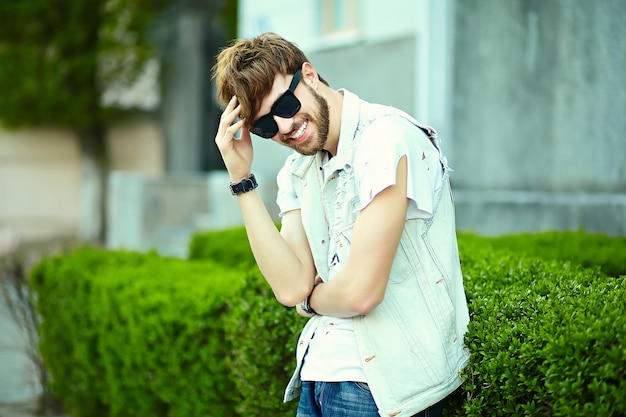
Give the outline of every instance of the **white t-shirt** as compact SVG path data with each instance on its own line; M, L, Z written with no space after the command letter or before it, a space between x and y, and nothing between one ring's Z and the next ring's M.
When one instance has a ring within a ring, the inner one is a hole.
M363 134L354 158L354 170L358 187L362 211L378 193L395 183L398 162L403 156L407 156L407 196L410 200L406 219L432 217L435 198L439 193L442 185L442 171L439 152L433 145L428 137L408 121L399 122L399 118L382 118L373 123ZM352 319L322 316L308 349L301 372L301 380L306 381L323 381L330 382L353 381L367 382L362 367L353 328ZM329 281L342 269L342 265L347 259L337 259L337 249L331 244L328 251ZM327 160L323 167L325 175L331 175L334 168Z

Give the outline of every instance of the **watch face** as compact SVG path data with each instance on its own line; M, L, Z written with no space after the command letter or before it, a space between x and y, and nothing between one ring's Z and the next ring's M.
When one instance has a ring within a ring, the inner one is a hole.
M252 173L251 176L242 180L241 182L234 184L230 184L230 189L232 194L235 195L241 194L255 189L258 185L255 178Z

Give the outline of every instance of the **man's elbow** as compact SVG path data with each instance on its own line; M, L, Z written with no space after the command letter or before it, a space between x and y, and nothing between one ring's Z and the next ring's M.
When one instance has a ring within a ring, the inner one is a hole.
M293 307L301 303L311 292L314 286L310 285L311 286L304 286L301 288L295 288L290 290L276 291L274 293L275 297L279 303L287 307Z
M367 315L383 301L383 296L370 295L353 299L351 303L350 309L359 315Z

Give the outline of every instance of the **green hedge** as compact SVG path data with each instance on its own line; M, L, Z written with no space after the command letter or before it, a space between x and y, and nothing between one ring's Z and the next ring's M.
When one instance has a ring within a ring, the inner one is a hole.
M599 267L602 272L608 276L617 277L621 275L626 275L626 237L616 237L598 233L587 233L583 231L549 231L540 233L529 233L491 237L483 237L470 233L460 233L462 244L470 245L474 240L476 245L488 246L497 250L508 249L519 255L541 258L547 260L568 260L584 267Z
M41 350L55 380L55 390L70 410L78 410L73 416L179 416L186 415L277 416L294 417L296 402L282 404L283 390L294 367L296 339L306 320L278 303L256 267L242 227L229 230L197 234L191 242L190 261L166 259L153 255L87 250L43 262L34 273L43 318ZM507 237L508 241L459 233L459 246L472 321L465 341L471 350L470 364L463 373L467 381L446 406L446 416L626 415L623 398L626 391L626 286L625 277L607 277L584 248L584 234L550 234ZM589 246L601 245L617 267L624 262L623 240L594 236ZM548 250L558 244L559 250Z
M464 374L468 381L447 408L448 415L583 415L591 406L610 415L623 412L619 405L626 386L622 382L626 361L623 350L626 324L620 314L624 309L624 279L609 279L599 271L621 271L626 261L626 251L622 250L625 239L577 232L551 232L494 238L480 237L470 233L459 233L459 245L472 317L466 343L472 347L471 362ZM294 415L289 405L283 410L277 403L293 366L295 336L303 324L301 318L278 304L265 283L248 284L244 305L227 317L234 346L238 346L233 367L247 384L239 390L245 393L238 409L246 415ZM249 253L244 229L234 229L225 233L240 238L234 252ZM211 241L212 233L202 234L200 240ZM577 260L583 265L596 268L586 269L568 260ZM262 361L253 356L259 351L264 352ZM587 355L582 365L577 365L582 355ZM604 349L613 349L607 358ZM604 256L598 256L596 248L600 248ZM589 236L589 249L583 244ZM572 356L564 347L574 349ZM255 414L254 409L266 410Z
M586 269L566 261L547 261L520 256L510 251L497 251L487 245L464 247L463 268L471 316L466 342L471 352L470 363L463 373L466 380L449 415L464 416L577 416L594 415L611 416L626 415L626 331L626 277L608 278L597 269Z
M286 385L295 368L295 349L300 331L307 320L298 315L294 309L285 307L276 301L269 286L258 271L249 275L242 302L234 306L226 317L226 337L231 347L230 364L237 389L236 410L240 416L278 416L293 417L296 413L297 401L292 401L286 404L282 402Z
M226 230L205 232L194 235L191 241L189 255L190 259L212 259L237 268L249 268L241 303L232 306L231 311L225 317L226 338L232 347L229 361L236 387L236 411L242 416L294 416L297 405L296 400L286 404L282 402L287 381L291 376L295 366L295 348L299 333L307 320L291 309L283 306L277 302L270 288L257 268L243 227L237 227Z
M252 252L247 239L245 228L241 227L230 228L230 229L214 231L202 232L193 235L189 247L189 252L188 256L190 260L205 259L210 259L233 267L252 268L256 265Z
M230 304L238 304L243 277L241 273L210 261L191 263L183 260L162 258L154 254L141 254L83 249L68 256L48 258L33 270L32 281L38 297L38 307L43 320L41 328L41 354L53 378L53 390L71 415L88 417L147 416L191 416L195 415L232 416L234 385L225 359L230 349L225 340L222 317Z

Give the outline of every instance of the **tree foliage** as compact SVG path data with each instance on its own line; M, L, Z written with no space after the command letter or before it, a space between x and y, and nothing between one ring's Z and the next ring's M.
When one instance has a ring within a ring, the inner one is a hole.
M116 113L102 105L103 92L112 86L122 87L132 85L143 70L147 61L157 54L148 40L149 28L159 10L167 0L3 0L0 4L0 110L0 120L8 127L55 125L77 129L105 125Z

